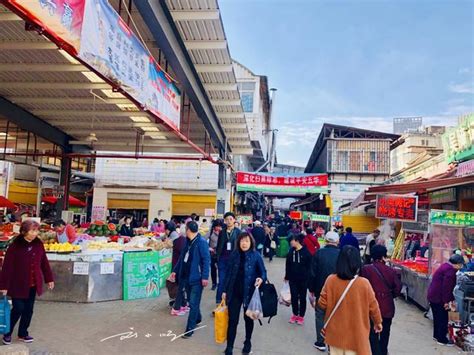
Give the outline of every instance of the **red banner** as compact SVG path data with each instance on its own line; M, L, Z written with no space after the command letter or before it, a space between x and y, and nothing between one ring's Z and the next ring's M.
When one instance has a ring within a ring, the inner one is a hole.
M376 200L376 218L397 220L404 221L411 221L416 222L417 220L418 196L388 195L377 195Z
M10 4L22 12L27 18L46 30L60 41L68 44L77 51L80 45L81 32L84 10L85 0L7 0Z
M283 176L248 173L244 172L237 172L237 184L275 185L284 186L314 186L321 187L328 186L328 178L327 174L307 174L297 175Z

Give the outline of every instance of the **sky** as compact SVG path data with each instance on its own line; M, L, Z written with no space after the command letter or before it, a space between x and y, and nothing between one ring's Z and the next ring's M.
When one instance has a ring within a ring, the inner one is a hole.
M279 163L306 166L313 147L324 122L383 131L392 133L392 118L397 117L422 116L425 124L456 125L458 115L474 112L474 0L374 0L370 1L356 0L218 0L231 56L257 74L268 76L269 86L277 88L274 104L273 125L277 130L277 158Z

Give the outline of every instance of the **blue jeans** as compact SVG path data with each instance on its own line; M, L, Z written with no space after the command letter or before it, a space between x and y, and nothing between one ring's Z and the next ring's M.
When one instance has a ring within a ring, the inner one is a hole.
M228 259L220 259L218 262L217 266L218 270L218 285L216 295L216 304L220 304L222 300L222 294L224 291L228 266Z
M196 328L196 324L202 322L202 317L200 309L201 295L202 297L203 287L201 283L193 285L186 283L185 287L188 298L189 305L190 309L188 318L187 322L186 331L190 335L194 334L192 331Z

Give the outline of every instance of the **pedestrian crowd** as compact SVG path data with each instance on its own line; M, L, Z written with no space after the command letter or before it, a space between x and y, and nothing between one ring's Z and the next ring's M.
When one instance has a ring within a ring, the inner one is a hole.
M210 277L212 290L216 292L215 298L216 310L227 306L226 355L233 353L241 310L245 324L245 335L242 354L251 354L255 320L276 315L277 293L269 282L263 257L272 262L280 243L288 242L290 246L282 275L284 282L280 302L291 307L292 314L288 323L303 326L309 303L315 313L315 348L323 352L330 349L331 354L387 355L392 321L395 315L395 298L401 294L401 283L394 269L387 265L387 248L378 241L380 233L378 229L367 237L365 251L361 254L359 243L349 226L342 235L333 230L323 234L319 225L316 234L310 225L303 230L297 225L282 221L255 222L252 227L242 231L233 212L227 212L222 220L216 220L206 227L208 233L202 234L203 227L193 217L186 221L183 231L175 222L154 222L173 243L172 272L167 282L172 316L188 316L183 338L190 339L203 320L200 304L204 288L208 286ZM8 249L0 276L0 292L11 296L13 307L11 313L10 332L4 335L3 344L11 344L13 330L19 321L18 337L26 343L34 341L28 332L32 317L36 294L41 296L43 280L51 290L54 286L53 276L42 243L38 238L39 224L28 220L21 224L20 234ZM462 267L464 259L459 255L453 255L448 263L442 265L435 273L428 294L434 320L433 338L441 345L451 345L447 338L448 311L452 306L457 271ZM319 244L318 237L324 237L324 247ZM126 218L123 227L129 228L130 221Z
M187 223L186 228L187 241L183 249L175 250L180 259L174 264L170 280L177 283L180 288L170 315L183 316L189 312L184 338L191 338L202 320L200 300L210 272L212 290L216 291L216 312L224 303L227 307L228 319L225 355L233 354L241 309L245 324L245 334L242 354L251 354L255 316L249 310L252 306L254 291L268 282L263 256L271 262L284 236L290 247L286 257L284 276L285 289L289 290L287 297L292 313L288 323L303 326L309 303L314 308L316 337L314 347L321 351L331 350L331 354L387 354L392 320L395 314L394 299L400 295L401 284L395 270L386 265L387 247L376 243L377 231L367 237L369 251L360 252L359 243L349 226L341 236L335 231L329 231L324 235L319 228L317 234L310 225L303 229L295 223L268 221L264 223L257 221L243 232L233 213L227 212L222 221L214 220L206 237L197 235L198 225L193 221ZM324 237L324 247L319 244L318 237Z

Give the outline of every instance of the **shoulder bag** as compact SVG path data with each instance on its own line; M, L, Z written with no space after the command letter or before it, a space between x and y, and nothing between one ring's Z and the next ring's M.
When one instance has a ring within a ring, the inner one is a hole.
M378 276L384 284L389 291L389 292L392 297L392 298L396 298L395 293L392 287L390 287L387 281L383 275L373 263L372 266L372 267L377 274Z

